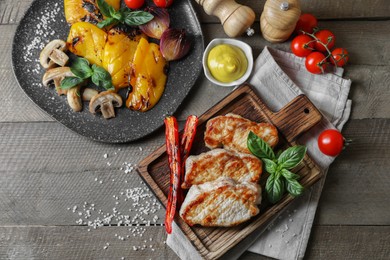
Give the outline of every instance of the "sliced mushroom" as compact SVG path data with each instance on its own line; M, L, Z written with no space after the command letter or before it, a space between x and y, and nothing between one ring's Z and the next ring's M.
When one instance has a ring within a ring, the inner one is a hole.
M82 100L85 101L89 101L95 96L98 94L98 91L94 89L90 88L85 88L82 94Z
M122 100L121 96L113 92L109 91L104 91L97 95L92 98L90 102L89 107L90 112L94 114L97 112L101 112L104 118L108 119L116 116L115 115L114 107L118 107L122 106Z
M75 86L77 87L70 88L67 92L67 99L69 106L74 110L72 111L78 112L82 110L82 102L80 92L80 86Z
M68 55L64 54L67 49L67 47L66 42L62 40L57 39L48 43L41 52L40 55L40 64L46 69L53 68L56 64L60 66L65 66L69 59Z
M60 88L61 82L65 77L73 77L75 76L71 71L69 67L56 67L58 68L53 68L46 71L43 77L42 82L44 86L48 86L48 85L52 80L59 95L66 94L66 90L63 90Z

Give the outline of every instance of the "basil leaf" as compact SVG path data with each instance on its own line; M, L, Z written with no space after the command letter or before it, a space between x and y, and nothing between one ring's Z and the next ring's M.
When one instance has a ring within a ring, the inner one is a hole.
M76 86L84 81L85 80L77 77L65 77L61 82L61 86L60 84L61 89L66 90L64 89L69 89Z
M259 158L265 158L273 160L276 159L273 151L271 147L266 142L251 131L248 135L247 144L248 148L251 152L253 154Z
M272 174L276 173L277 169L277 164L273 161L269 159L265 158L262 159L265 165L265 169L268 173Z
M282 168L287 169L291 169L297 166L303 159L306 153L307 148L304 146L292 146L294 147L290 147L283 152L279 157L277 162L280 166Z
M285 179L290 180L297 180L301 177L297 174L293 173L290 171L286 169L282 169L281 172L282 175Z
M102 87L106 89L111 89L112 87L111 76L105 69L94 64L95 65L92 65L93 74L91 78L92 82L98 86Z
M72 64L72 65L70 68L71 72L76 76L79 78L84 79L89 78L93 73L92 69L90 68L88 60L87 60L84 58L80 58L78 57Z
M123 10L119 10L119 11L112 14L112 18L114 18L122 23L124 23L124 21L125 15Z
M266 191L267 197L270 202L274 204L279 201L282 197L285 191L285 184L282 178L279 177L282 176L278 173L274 174L271 174L268 178L266 184Z
M97 24L98 28L102 28L115 24L117 21L117 19L110 17L102 21Z
M125 17L124 21L127 25L132 26L136 26L144 24L150 21L154 18L154 16L148 12L142 11L133 11L129 12L126 12L124 13Z
M286 179L287 183L287 191L293 196L298 196L302 194L304 190L304 188L297 180L293 179Z
M97 2L99 9L101 13L102 14L106 17L111 17L112 10L110 9L114 9L115 12L115 9L107 3L106 4L105 0L97 0Z

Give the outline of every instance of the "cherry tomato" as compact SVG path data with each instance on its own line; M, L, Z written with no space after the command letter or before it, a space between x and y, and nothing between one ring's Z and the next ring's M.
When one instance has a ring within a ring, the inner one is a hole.
M344 144L344 139L341 133L338 131L334 129L329 129L325 130L319 135L318 140L318 146L321 152L325 154L326 155L335 157L336 156L343 150Z
M314 43L313 38L307 35L299 35L293 39L291 43L291 49L294 54L299 57L305 57L307 56L313 51L314 47Z
M326 51L326 48L322 45L325 44L328 48L329 50L332 49L335 43L335 37L333 33L331 31L327 30L321 30L317 32L313 35L318 38L319 42L315 42L315 49L319 51L324 52ZM322 42L324 44L321 44L320 42Z
M299 19L296 25L295 32L295 33L300 34L302 34L301 30L302 31L309 33L313 33L315 27L316 28L318 24L318 22L315 16L311 14L302 14Z
M306 58L305 63L306 69L310 72L314 74L317 74L324 73L324 72L326 68L326 58L324 54L319 52L311 52Z
M331 53L331 54L333 58L334 59L330 58L331 63L338 66L338 67L342 67L348 62L349 58L349 54L347 50L343 48L335 48Z
M145 1L146 0L124 0L125 3L128 8L133 9L137 9L143 6Z
M172 6L173 0L153 0L154 4L159 7L164 8L166 8L170 6L171 4Z

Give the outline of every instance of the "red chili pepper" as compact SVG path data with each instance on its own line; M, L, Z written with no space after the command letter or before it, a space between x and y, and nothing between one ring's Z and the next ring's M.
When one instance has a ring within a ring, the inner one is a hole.
M182 197L181 196L181 189L180 185L182 165L181 163L180 144L179 138L177 121L175 117L170 116L170 117L165 118L164 122L166 127L165 136L166 134L166 148L168 156L169 165L171 174L170 175L170 186L168 195L168 199L166 211L165 223L165 227L168 234L172 233L172 222L174 218L176 212L178 196Z
M166 128L165 134L166 136L166 148L168 156L169 165L171 174L170 175L170 187L168 195L168 201L166 211L165 226L168 234L172 233L172 222L176 212L176 208L179 208L183 200L183 192L181 188L181 184L184 178L184 173L185 161L188 157L195 137L198 120L196 116L191 115L187 119L180 144L179 141L178 127L176 118L172 116L168 117L164 120Z
M198 120L197 116L193 115L191 115L187 117L187 118L182 137L181 138L181 144L182 166L182 170L181 181L180 186L183 181L184 181L185 169L185 162L189 155L196 133L197 126ZM184 197L183 192L181 192L179 197L178 200L178 205L180 208L182 201L183 203Z

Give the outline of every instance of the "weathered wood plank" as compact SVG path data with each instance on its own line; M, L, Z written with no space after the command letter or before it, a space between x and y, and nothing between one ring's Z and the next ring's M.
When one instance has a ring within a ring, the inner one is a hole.
M321 1L301 1L301 6L302 12L314 14L319 19L384 19L389 17L390 12L390 8L387 0L377 0L374 2L367 0L355 0L337 1L339 0ZM9 0L3 0L0 4L0 24L9 24L18 23L33 0L19 0L15 1ZM254 2L253 0L242 0L239 2L252 8L256 15L256 20L258 21L264 6L265 0L258 1ZM211 22L215 23L220 21L216 18L208 15L203 11L203 8L194 1L193 4L201 22L209 23Z
M327 1L301 1L301 9L303 13L311 13L319 19L384 19L389 17L390 13L390 7L387 0L367 1L369 0L347 0L343 1L333 0ZM256 20L258 22L266 0L255 1L251 0L240 0L239 3L251 7L254 11L256 15ZM218 23L220 22L216 17L207 15L201 6L194 3L194 6L199 17L200 21L207 23L211 22Z
M32 1L18 1L8 0L4 0L0 2L0 24L14 24L19 22L30 5Z
M0 173L0 224L5 225L23 224L56 225L76 225L75 221L85 217L84 202L96 205L95 210L91 210L92 216L86 219L92 221L99 216L98 210L108 213L113 214L113 208L117 208L123 215L130 215L132 219L138 213L144 220L137 218L133 221L145 222L150 221L155 224L153 220L157 214L159 224L164 218L164 211L146 186L141 184L141 179L135 170L129 171L141 159L163 143L162 135L152 136L147 140L134 143L130 145L112 145L94 142L75 134L56 123L14 124L8 123L0 126L0 159L1 168ZM142 193L139 204L133 205L135 197L126 197L127 192L137 192ZM155 208L155 212L141 211L141 207ZM79 206L75 213L66 209ZM114 217L112 223L116 223L118 218ZM77 215L80 211L82 216Z
M80 206L85 202L96 204L96 210L101 209L105 212L112 212L112 208L116 206L113 194L120 197L119 208L131 208L130 201L124 202L119 193L140 186L140 178L136 173L124 174L123 162L137 163L164 142L162 130L146 140L127 145L111 145L94 142L73 133L56 123L1 123L0 128L0 136L7 137L0 140L0 208L0 223L4 225L22 224L27 225L70 225L80 218L66 209L76 205ZM390 156L388 148L390 144L390 119L366 119L362 120L350 120L343 133L348 138L355 140L331 167L320 204L317 223L329 224L384 225L389 224L390 206L387 202L389 181L387 160ZM159 218L157 222L161 224L165 211L161 209L156 213ZM143 216L146 220L153 220L154 214ZM104 154L108 154L108 159L104 158Z
M316 260L327 259L363 260L368 259L388 259L390 252L389 246L390 242L389 234L390 230L390 226L317 226L313 226L311 235L304 259L314 259ZM262 257L254 253L246 252L238 259L242 260L269 259L271 258Z
M127 235L133 236L131 232L122 227L106 227L88 232L86 227L21 227L0 227L0 258L5 259L100 259L120 259L124 257L128 259L178 259L174 252L162 242L165 240L165 231L163 227L148 227L142 237L138 236L127 238ZM390 227L386 226L314 226L305 257L305 259L386 259L390 253L388 245L390 241L389 233ZM248 252L241 256L239 260L270 259ZM126 240L122 241L115 234L119 236L125 236ZM144 244L146 248L142 250ZM133 247L137 248L136 252Z
M343 259L347 260L370 259L388 259L390 252L389 244L390 244L390 226L314 226L309 242L305 258L308 259Z
M164 227L148 227L142 236L133 233L124 227L105 227L88 232L86 227L80 227L68 226L66 227L0 227L0 258L3 259L178 259L175 253L164 243L166 236ZM118 239L119 236L124 237L125 240Z
M352 139L352 142L334 163L330 167L321 197L317 214L317 223L324 225L371 225L390 225L390 205L388 202L390 179L388 172L389 171L390 145L390 121L382 119L372 120L366 119L364 120L354 120L348 123L344 129L343 133L346 138Z

